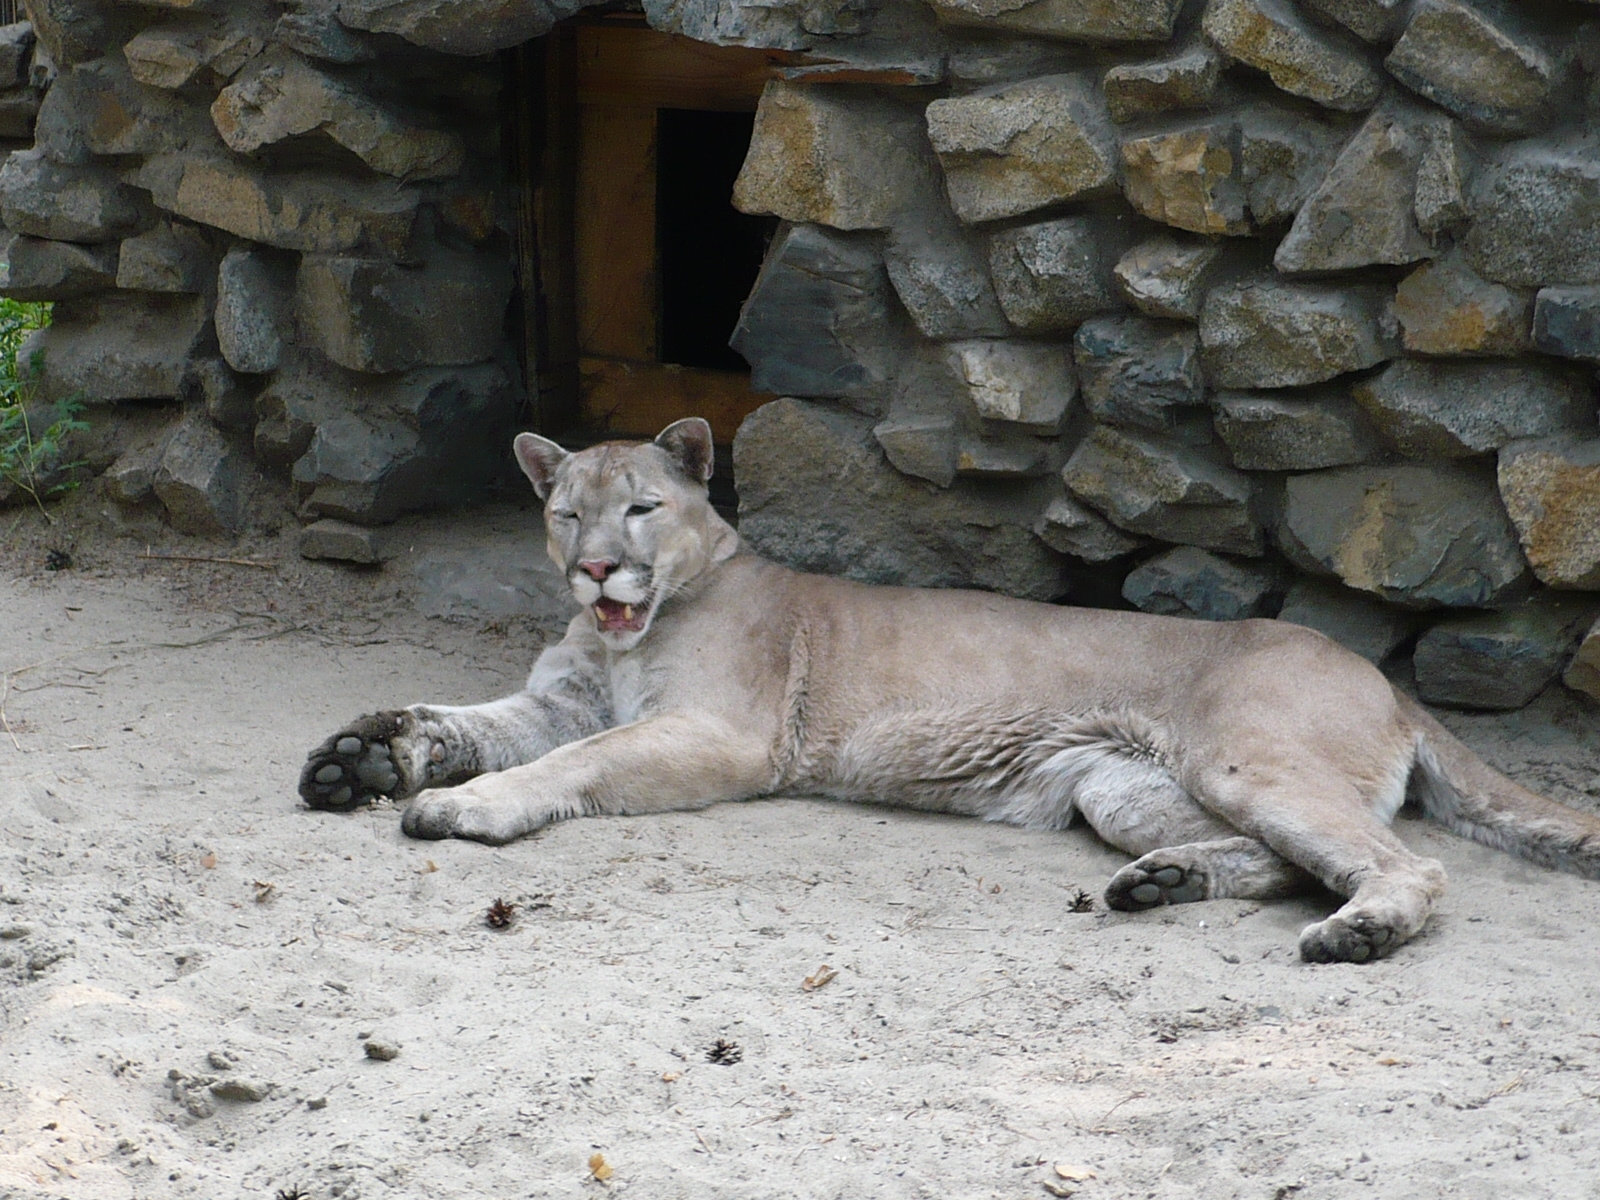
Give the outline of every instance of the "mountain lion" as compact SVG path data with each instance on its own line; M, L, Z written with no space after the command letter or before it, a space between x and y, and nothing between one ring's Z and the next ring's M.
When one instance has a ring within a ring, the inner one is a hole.
M519 694L473 707L420 705L361 718L310 753L299 791L311 807L346 810L380 795L415 798L402 817L407 835L504 843L568 816L676 811L762 796L819 796L902 805L1043 829L1064 828L1079 814L1105 841L1137 858L1110 879L1106 903L1122 911L1219 897L1278 898L1318 881L1348 901L1299 937L1304 959L1365 961L1388 953L1419 931L1446 882L1439 863L1410 852L1388 828L1409 789L1431 816L1457 833L1590 878L1600 877L1600 819L1545 800L1492 770L1367 662L1314 631L1269 619L1224 623L1045 605L982 592L881 587L793 572L747 552L706 498L714 453L709 425L692 418L672 424L650 444L605 443L573 454L533 433L515 439L516 458L544 502L549 551L582 607L561 642L542 652Z

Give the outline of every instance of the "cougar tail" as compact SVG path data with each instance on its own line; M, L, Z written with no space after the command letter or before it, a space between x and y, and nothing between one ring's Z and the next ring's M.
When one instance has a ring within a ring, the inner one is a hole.
M1413 699L1396 689L1396 695L1405 720L1419 734L1413 782L1426 814L1457 834L1548 867L1600 880L1600 817L1563 806L1519 785L1489 766Z

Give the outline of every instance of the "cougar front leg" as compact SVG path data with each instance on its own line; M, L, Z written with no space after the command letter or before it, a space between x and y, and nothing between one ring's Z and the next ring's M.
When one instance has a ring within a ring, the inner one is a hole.
M412 837L430 839L457 837L494 844L506 843L555 821L577 816L686 810L761 794L773 786L768 741L735 730L718 719L699 715L669 714L611 729L556 750L527 765L480 776L465 784L433 792L414 801L403 816L402 829Z
M348 810L382 795L401 800L424 790L530 762L558 747L604 729L604 714L572 698L536 692L525 692L486 704L461 707L420 705L363 716L327 739L310 754L300 777L299 794L313 808Z

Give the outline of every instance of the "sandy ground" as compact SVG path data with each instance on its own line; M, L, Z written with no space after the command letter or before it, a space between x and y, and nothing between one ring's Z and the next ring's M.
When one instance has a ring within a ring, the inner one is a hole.
M408 553L381 573L304 562L270 537L224 552L275 567L142 559L139 553L220 553L150 529L77 533L71 570L40 569L57 529L10 524L0 577L0 890L0 1196L33 1198L418 1197L981 1197L1158 1197L1600 1197L1600 1021L1595 1011L1600 890L1402 819L1406 842L1445 861L1453 887L1425 935L1379 964L1312 966L1296 961L1295 934L1331 901L1205 903L1135 916L1105 913L1097 894L1122 858L1079 829L1049 836L904 812L796 801L726 805L697 814L574 821L507 848L407 841L392 807L339 815L306 811L293 793L304 751L349 717L377 706L490 698L519 682L549 620L527 512L504 509L410 524ZM1600 767L1593 711L1553 694L1520 715L1446 719L1497 765L1569 802L1595 807ZM508 930L489 929L484 912L499 897L517 907ZM1079 888L1096 895L1094 911L1071 911ZM369 1058L368 1041L399 1049L391 1060Z

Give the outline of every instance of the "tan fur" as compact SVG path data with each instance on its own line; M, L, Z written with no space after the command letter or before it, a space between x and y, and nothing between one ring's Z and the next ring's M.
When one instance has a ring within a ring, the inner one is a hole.
M1279 897L1315 879L1349 901L1300 936L1308 960L1363 960L1390 952L1422 927L1445 882L1438 862L1412 854L1388 829L1414 769L1427 807L1459 831L1591 876L1600 874L1600 821L1536 797L1488 768L1366 662L1315 632L1269 620L1226 624L1043 605L985 593L876 587L792 572L739 549L737 535L706 502L711 432L698 421L677 423L649 446L601 446L575 454L526 433L517 442L518 457L545 501L550 552L585 605L628 601L649 615L638 633L603 632L592 606L574 620L563 643L544 654L523 694L474 709L415 708L389 716L401 730L386 741L402 771L402 795L480 770L487 774L419 796L403 819L408 834L505 842L566 816L669 811L758 796L815 795L906 806L1058 829L1080 815L1108 842L1140 858L1112 878L1107 899L1121 909L1224 896ZM564 705L589 714L590 725L569 716L566 737L551 724ZM616 564L603 583L578 563Z

